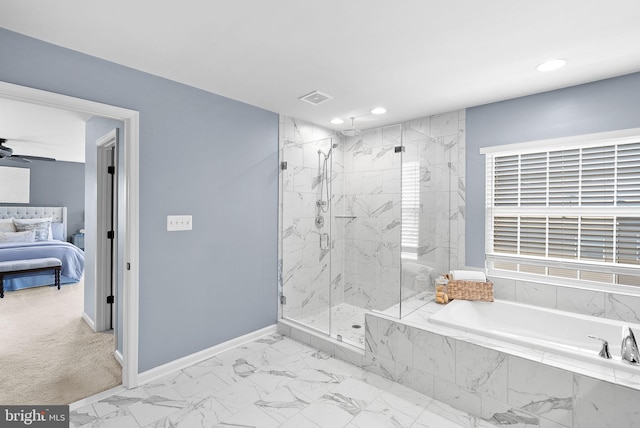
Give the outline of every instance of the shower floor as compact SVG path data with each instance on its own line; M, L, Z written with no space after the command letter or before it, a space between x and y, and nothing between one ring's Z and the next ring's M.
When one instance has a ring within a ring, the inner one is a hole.
M331 336L334 337L341 335L343 341L360 348L364 348L364 326L366 309L355 306L346 303L342 303L331 308L331 312L329 316L329 308L317 312L297 321L308 326L325 332L329 332L329 320L332 319L332 327ZM354 324L360 326L360 328L353 328Z
M365 341L365 313L373 311L345 303L342 303L331 308L331 312L329 316L329 309L321 310L297 321L308 326L325 332L329 332L329 320L332 320L331 325L332 329L331 336L335 338L340 335L343 341L357 347L364 349ZM403 302L402 303L402 311L405 316L411 313L433 299L433 293L427 293L425 292L415 296ZM399 303L383 311L374 311L398 318L400 313Z

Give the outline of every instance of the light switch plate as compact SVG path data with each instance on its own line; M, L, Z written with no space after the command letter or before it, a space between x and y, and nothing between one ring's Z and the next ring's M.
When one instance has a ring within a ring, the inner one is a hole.
M167 231L181 231L192 230L192 215L167 215Z

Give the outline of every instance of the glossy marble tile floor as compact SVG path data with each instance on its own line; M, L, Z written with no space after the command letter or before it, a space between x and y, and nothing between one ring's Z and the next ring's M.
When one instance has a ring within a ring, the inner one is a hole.
M180 427L248 427L349 428L408 427L412 428L493 427L490 423L468 415L421 394L283 336L274 334L235 348L158 380L110 397L71 412L71 427L157 428Z

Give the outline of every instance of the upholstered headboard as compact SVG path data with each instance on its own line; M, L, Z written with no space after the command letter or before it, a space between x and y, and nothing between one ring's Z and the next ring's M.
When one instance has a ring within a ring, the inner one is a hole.
M51 217L53 222L59 223L63 224L64 237L67 237L67 207L43 207L21 206L0 206L0 218L32 219L39 218Z

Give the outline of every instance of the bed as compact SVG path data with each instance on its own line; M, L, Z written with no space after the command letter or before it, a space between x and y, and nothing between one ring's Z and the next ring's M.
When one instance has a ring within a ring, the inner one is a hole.
M0 261L8 261L47 258L56 258L62 261L60 284L77 283L81 279L84 272L84 252L77 247L67 242L67 207L43 207L1 206L0 211L0 235L0 239L7 239L11 242L0 242ZM13 291L27 288L52 285L56 284L54 272L36 272L34 273L18 273L6 276L4 282L4 291ZM51 219L50 228L46 237L40 233L43 229L33 230L33 235L42 240L34 242L26 238L31 238L30 223L39 223ZM11 222L19 226L15 233L9 231ZM24 238L24 242L18 242Z

